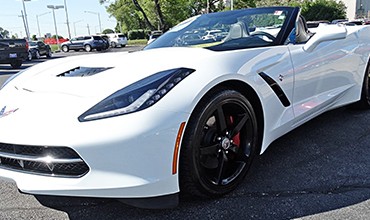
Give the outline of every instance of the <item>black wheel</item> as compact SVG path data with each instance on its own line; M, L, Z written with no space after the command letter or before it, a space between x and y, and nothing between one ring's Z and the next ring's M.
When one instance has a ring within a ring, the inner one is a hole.
M49 49L47 52L46 56L47 58L51 58L52 56L52 51Z
M14 60L16 61L12 61L10 64L12 68L17 69L21 67L22 65L22 61L20 60Z
M64 52L68 52L69 50L69 49L67 45L63 45L65 46L62 46L62 51Z
M358 109L370 109L370 60L369 63L366 69L366 71L364 75L363 85L362 86L361 99L357 102L352 105L353 108Z
M87 52L91 52L92 51L92 47L90 45L86 44L84 47L84 50Z
M113 48L117 47L117 44L115 42L111 42L111 47Z
M35 57L36 59L40 59L41 57L41 56L38 50L36 50L35 53Z
M30 61L31 61L33 57L31 51L28 51L28 53L27 60Z
M253 109L249 101L240 93L236 91L223 89L208 95L200 102L190 118L185 132L181 149L180 170L180 186L181 192L201 197L212 197L224 195L235 189L243 180L249 169L256 151L256 147L258 142L257 129L257 120Z

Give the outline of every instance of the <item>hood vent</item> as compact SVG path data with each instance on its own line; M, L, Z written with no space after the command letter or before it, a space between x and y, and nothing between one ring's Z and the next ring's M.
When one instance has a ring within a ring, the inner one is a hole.
M94 75L107 70L112 68L110 67L103 68L95 67L77 67L65 72L58 75L56 76L59 77L85 77Z

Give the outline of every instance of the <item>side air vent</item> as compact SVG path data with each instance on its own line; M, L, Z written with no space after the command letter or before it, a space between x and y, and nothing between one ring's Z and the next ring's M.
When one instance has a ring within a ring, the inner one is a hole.
M94 75L107 70L110 69L111 69L111 67L103 68L105 67L99 68L101 67L77 67L65 72L58 75L56 76L59 77L85 77Z
M264 72L260 72L259 74L266 82L271 88L279 99L281 103L282 103L284 107L288 107L291 104L286 95L283 91L279 84L266 74Z

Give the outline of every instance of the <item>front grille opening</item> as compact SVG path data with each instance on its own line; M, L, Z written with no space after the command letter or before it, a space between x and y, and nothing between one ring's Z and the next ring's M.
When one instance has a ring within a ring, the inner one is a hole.
M89 167L86 164L73 149L66 147L37 146L20 145L0 143L0 168L3 168L44 175L67 177L80 177L84 175L89 171Z

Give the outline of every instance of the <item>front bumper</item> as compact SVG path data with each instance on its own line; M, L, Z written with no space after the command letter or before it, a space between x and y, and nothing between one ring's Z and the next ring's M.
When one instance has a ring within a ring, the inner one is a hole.
M64 109L63 114L54 114L60 106L55 106L51 109L41 111L31 106L37 106L37 101L29 107L20 108L14 113L0 119L0 142L11 144L45 146L51 147L56 146L65 146L74 150L89 167L89 171L81 177L68 177L36 174L31 172L8 169L0 166L0 176L6 179L13 180L21 191L30 194L95 197L118 198L145 198L179 193L178 174L172 174L172 165L177 133L182 122L186 121L189 115L185 113L173 112L153 107L136 113L110 118L88 122L78 122L77 117L71 118L68 110Z

